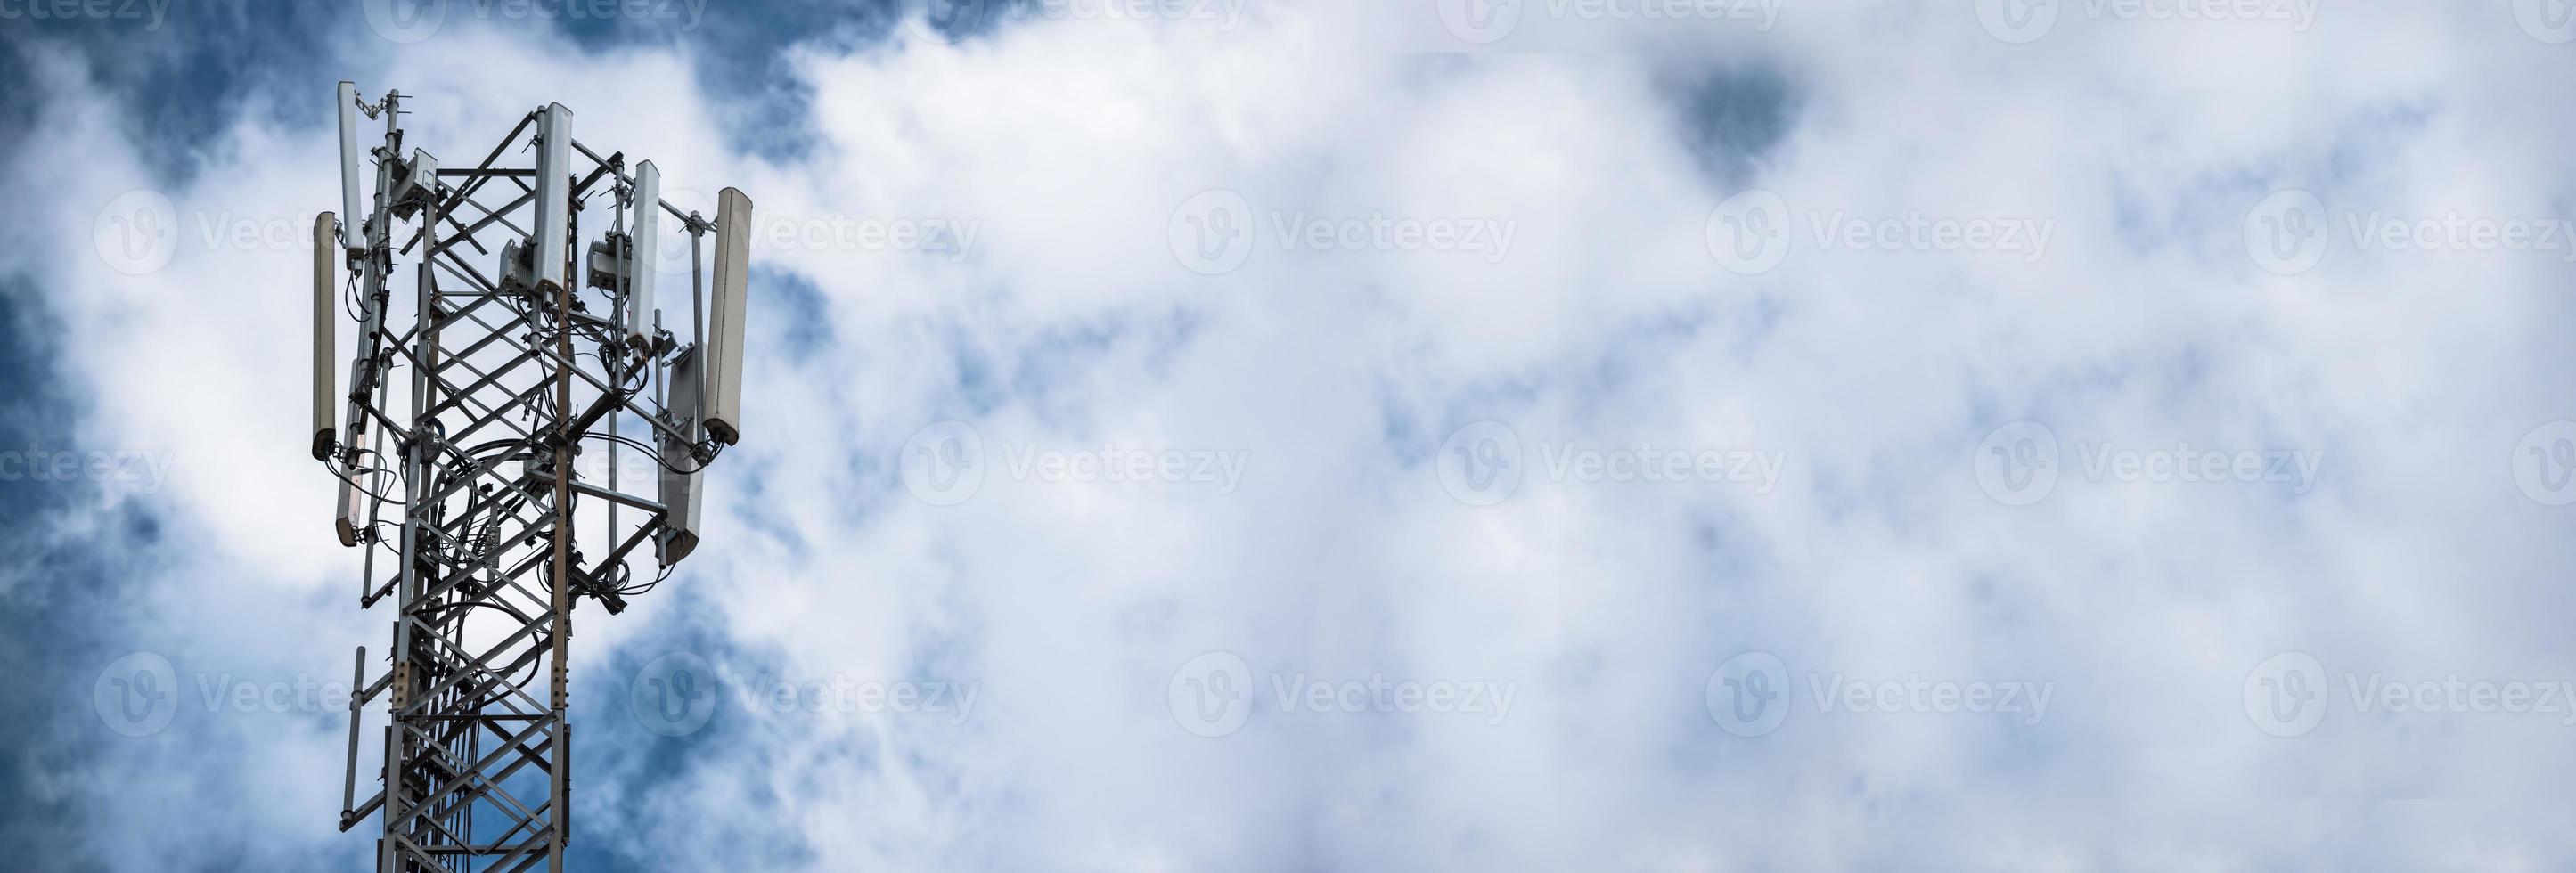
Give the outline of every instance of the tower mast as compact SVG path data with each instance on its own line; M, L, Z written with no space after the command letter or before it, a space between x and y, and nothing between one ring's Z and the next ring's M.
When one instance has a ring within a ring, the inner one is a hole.
M400 93L368 104L346 81L338 89L345 220L325 212L316 221L314 454L340 481L334 527L343 546L364 548L360 607L392 599L391 647L372 681L365 647L357 655L341 829L377 822L379 872L561 870L572 827L568 661L574 610L587 599L614 615L663 578L699 541L702 469L737 438L749 199L726 188L712 220L661 201L657 168L585 147L571 136L572 111L557 103L530 112L473 168L444 168L421 148L405 154ZM692 306L737 314L687 338L664 331L651 297L658 271L698 270L696 253L713 233L718 256L711 287L692 275ZM385 716L374 795L358 798L363 725L380 696ZM666 214L693 252L687 266L656 264ZM359 324L345 387L333 384L341 313ZM584 202L607 214L583 268L575 254ZM358 149L359 116L384 122L382 144ZM409 312L396 315L394 285L409 272ZM580 550L583 534L608 547L595 561ZM639 424L649 441L619 436L619 422ZM652 476L617 477L626 464L651 465ZM373 189L359 189L362 168L375 163ZM335 248L350 284L334 281Z

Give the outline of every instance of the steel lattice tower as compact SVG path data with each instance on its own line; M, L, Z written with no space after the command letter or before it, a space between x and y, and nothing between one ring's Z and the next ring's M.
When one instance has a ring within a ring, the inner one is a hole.
M366 648L358 649L341 830L379 820L378 871L561 870L570 829L571 749L566 662L577 605L588 598L612 614L656 583L697 544L701 469L736 438L750 200L728 187L712 220L661 201L656 167L593 151L570 136L572 113L558 103L531 112L472 169L442 169L425 150L405 155L399 92L368 104L348 82L338 88L344 188L343 223L324 212L315 223L315 376L313 452L341 481L334 522L342 544L366 549L361 608L391 599L395 616L382 674L370 679ZM664 230L689 247L685 340L664 329L653 295ZM365 707L386 698L379 791L357 797ZM345 385L335 385L337 326L344 314L359 325ZM359 115L384 122L382 145L358 149ZM575 261L585 217L597 225L585 271ZM715 235L710 285L704 242ZM375 176L371 190L359 181L369 161ZM584 535L607 551L585 556Z

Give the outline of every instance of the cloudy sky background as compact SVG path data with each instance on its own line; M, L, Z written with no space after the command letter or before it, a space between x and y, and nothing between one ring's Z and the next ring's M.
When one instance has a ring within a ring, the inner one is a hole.
M739 186L787 233L756 243L744 439L712 471L706 544L623 616L585 620L575 646L575 861L582 870L1835 869L2558 869L2576 861L2575 641L2567 635L2576 363L2567 346L2576 19L2554 2L2191 6L2060 3L1712 3L1673 21L1570 2L1216 0L1138 16L1093 5L996 6L943 28L894 3L674 4L598 21L453 0L426 34L338 5L167 0L62 20L0 3L0 173L18 217L0 265L0 454L1 609L0 840L37 869L349 869L366 863L371 828L336 832L347 713L327 705L210 706L208 690L345 680L353 646L382 647L388 612L355 609L359 557L327 532L332 480L305 453L307 221L338 203L331 84L405 92L412 143L461 163L547 100L575 108L581 139L652 159L686 196ZM1279 682L1509 688L1508 710L1283 708ZM971 688L945 712L784 709L739 695L778 680ZM1920 679L1932 686L2045 689L2044 711L1850 710L1816 688ZM1014 471L1013 452L1116 457L1132 450L1239 461L1239 478L1076 481ZM727 677L704 722L668 737L630 705L638 679L678 652ZM93 694L139 651L176 668L167 725L130 737ZM1282 238L1282 223L1387 221L1510 229L1481 248ZM144 189L168 199L167 262L137 265L103 231ZM1586 473L1551 458L1717 457L1724 472L1671 482ZM162 472L44 479L22 472L65 451L158 458ZM2386 703L2353 691L2456 679L2530 704ZM1253 687L1211 725L1189 705L1212 664L1245 666ZM981 445L962 493L914 449L963 433ZM913 246L832 233L868 222L972 229ZM1775 664L1786 688L1749 724L1730 689ZM2016 248L1909 235L1922 225L2019 229ZM2250 453L2261 472L2195 476L2168 462ZM2274 689L2309 689L2304 719L2268 719ZM1856 251L1837 226L1896 221Z

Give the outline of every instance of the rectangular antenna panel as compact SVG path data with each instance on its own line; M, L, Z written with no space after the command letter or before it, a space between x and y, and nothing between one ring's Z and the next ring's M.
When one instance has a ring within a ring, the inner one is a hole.
M659 475L659 497L666 513L656 540L661 566L676 564L693 550L699 538L702 501L697 460L688 444L664 434L659 441L663 463ZM698 410L696 401L699 391L703 348L692 348L680 354L671 366L668 404L675 429L685 434L696 434ZM694 471L686 473L673 472L672 466Z
M708 334L701 343L707 349L706 378L706 419L709 435L729 445L737 443L747 294L748 243L752 232L752 202L738 189L728 187L719 193L717 235Z
M337 311L333 262L336 247L333 240L336 222L333 213L323 211L315 220L312 231L313 281L312 438L311 451L316 460L327 460L336 437L334 377Z
M654 315L660 216L659 175L657 167L647 159L636 166L633 211L630 228L629 289L626 330L630 336L640 338L640 343L649 348L656 322Z
M567 287L571 140L569 129L573 112L559 103L554 103L541 110L535 179L532 267L537 290L550 295Z
M363 227L370 213L362 207L361 169L365 153L358 148L357 123L359 108L356 88L353 82L343 81L337 85L337 110L343 192L343 228L340 244L352 253L365 247Z

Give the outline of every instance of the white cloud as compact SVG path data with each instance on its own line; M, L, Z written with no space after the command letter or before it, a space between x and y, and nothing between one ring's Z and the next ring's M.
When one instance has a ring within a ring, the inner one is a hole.
M2503 8L2328 8L2309 27L2067 16L2029 45L1998 42L1966 11L1845 3L1786 8L1769 34L1532 17L1499 46L1581 50L1447 55L1437 19L1331 5L1263 9L1227 31L1190 21L1030 23L965 43L798 50L790 66L814 94L811 154L773 162L729 153L679 51L582 52L451 21L439 55L398 55L363 86L415 94L410 128L454 162L545 99L575 107L585 136L656 160L673 186L741 186L769 220L912 218L976 222L968 255L765 247L759 261L820 293L812 325L766 304L743 443L718 464L708 542L676 578L718 606L723 635L806 676L970 679L983 689L971 722L832 714L758 723L663 784L603 784L643 820L588 816L588 838L717 865L719 837L771 817L803 836L813 868L1716 868L1884 866L1932 856L1970 867L2268 867L2316 857L2539 868L2576 848L2524 814L2576 767L2547 719L2356 713L2337 680L2324 728L2286 741L2255 730L2238 691L2272 652L2312 651L2338 673L2564 679L2561 519L2515 488L2516 439L2567 410L2560 263L2540 253L2330 251L2314 272L2275 277L2243 252L2244 210L2278 187L2405 215L2552 216L2569 192L2555 152L2569 125L2537 85L2564 78L2566 57L2514 29ZM346 609L354 563L321 533L328 479L302 456L300 324L302 252L181 247L166 270L130 278L103 265L85 234L101 203L151 181L100 105L56 102L12 178L42 220L11 265L47 278L94 402L84 441L183 448L162 499L205 560L152 574L150 613L213 612L232 624L165 626L177 649L322 674L379 625ZM1775 65L1795 95L1791 125L1746 181L1788 204L1791 249L1774 271L1739 278L1706 251L1708 211L1733 192L1687 151L1676 90L1715 64ZM1452 428L1502 419L1535 469L1539 442L1779 452L1777 487L1529 478L1499 506L1463 506L1432 472ZM176 209L301 220L330 206L329 131L249 119L226 133ZM1517 682L1509 719L1278 712L1271 675ZM2054 682L2045 720L1817 711L1808 677ZM2320 452L2315 489L2087 478L2077 444ZM1245 452L1240 487L1013 479L993 445ZM1819 251L1810 216L1908 217L2048 220L2056 234L2036 262L1996 251ZM1275 216L1372 217L1512 220L1509 252L1290 250L1271 233ZM2044 500L2007 507L1980 491L1971 455L1992 428L2021 418L2047 422L2067 467ZM1176 725L1165 695L1174 670L1206 650L1240 653L1257 676L1243 730L1207 740ZM896 472L913 431L947 418L969 421L989 446L982 488L956 507L915 501ZM1777 653L1792 672L1783 727L1749 740L1716 729L1703 694L1711 669L1745 649ZM1242 267L1203 277L1170 247L1174 209L1211 187L1240 193L1255 218ZM241 748L269 790L323 794L340 754L330 724ZM582 671L673 614L669 587L617 619L584 621ZM791 355L787 336L819 324L827 346ZM270 826L327 841L321 816Z

